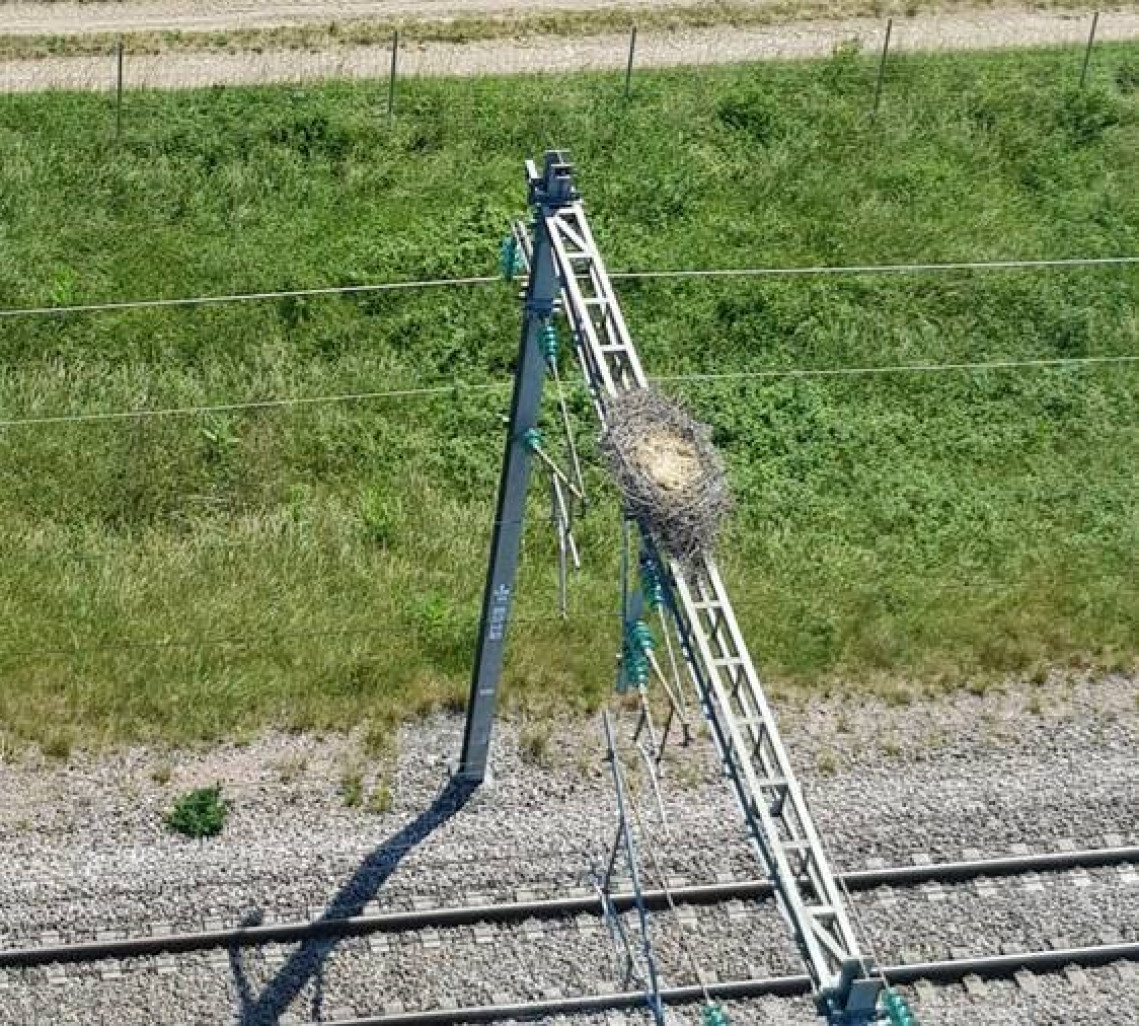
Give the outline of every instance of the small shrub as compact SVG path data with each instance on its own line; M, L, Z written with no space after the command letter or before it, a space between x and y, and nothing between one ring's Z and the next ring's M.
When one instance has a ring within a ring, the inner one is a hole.
M1115 81L1118 88L1125 93L1139 92L1139 59L1133 59L1125 62L1118 67L1115 73Z
M215 417L208 420L201 426L200 432L203 443L203 454L206 460L211 463L221 463L234 451L239 441L227 419Z
M866 86L869 81L867 77L867 65L862 58L860 41L856 38L851 38L836 45L829 60L822 65L821 78L824 85L833 95L846 96Z
M390 812L393 808L394 798L392 790L387 780L380 780L368 799L367 810L372 814L382 814Z
M898 758L901 754L901 747L897 741L892 739L887 739L882 742L880 748L881 752L886 756L890 758Z
M177 832L192 838L212 837L220 834L224 826L228 812L228 806L221 796L221 784L192 791L179 798L165 817L166 825Z
M340 781L339 792L345 806L349 808L357 808L362 804L364 792L362 773L358 770L354 769L345 772Z
M520 738L520 751L523 762L544 768L550 764L551 734L549 726L545 724L526 727L522 732Z
M55 732L41 743L41 747L44 755L49 758L63 761L67 761L70 757L72 749L72 740L70 734L65 732Z
M312 304L304 297L287 295L278 299L276 303L276 310L281 321L287 329L292 330L297 328L309 321L313 315ZM286 285L284 290L292 289L292 285Z
M904 707L913 703L914 695L909 689L901 685L893 684L882 687L880 691L881 698L886 705L892 707Z
M297 780L305 774L307 767L307 759L299 755L293 755L283 758L277 765L277 773L281 783L288 784Z
M763 145L778 139L782 133L781 119L777 103L772 97L759 92L747 92L730 95L720 103L717 109L717 115L721 122L729 127L746 133Z
M1066 90L1061 99L1057 113L1058 123L1066 132L1075 146L1082 147L1091 145L1099 141L1108 130L1122 122L1122 113L1118 100L1104 89L1097 88L1073 89Z
M397 511L393 499L374 488L368 488L362 496L359 505L359 519L367 540L378 547L386 549L394 543L396 536Z
M475 645L478 624L473 610L458 606L452 597L435 592L409 597L407 613L409 625L423 649L440 669L460 671L465 670Z
M350 153L353 145L352 133L345 127L337 123L323 112L311 112L284 118L270 128L267 134L269 141L275 145L293 150L306 159L324 159L334 161L344 160Z
M70 266L61 265L53 276L50 293L52 305L63 306L71 305L78 301L78 275Z

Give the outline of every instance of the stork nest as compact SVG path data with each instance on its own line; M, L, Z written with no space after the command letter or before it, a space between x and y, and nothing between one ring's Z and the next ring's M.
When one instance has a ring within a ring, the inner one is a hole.
M722 461L711 441L711 428L696 421L672 400L650 389L636 389L606 403L605 414L608 427L600 443L630 512L650 533L664 552L687 565L702 553L712 551L723 522L733 505Z

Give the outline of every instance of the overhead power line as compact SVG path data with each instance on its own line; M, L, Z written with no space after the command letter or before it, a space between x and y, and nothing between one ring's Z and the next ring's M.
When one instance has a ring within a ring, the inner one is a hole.
M159 298L86 304L0 309L0 317L7 318L35 316L102 313L157 308L182 307L326 296L490 284L501 281L499 277L465 277L338 286L317 287L304 289L269 291L186 297Z
M154 652L183 649L197 649L240 648L263 653L277 650L282 644L293 641L345 639L378 636L387 632L391 626L381 624L357 628L330 628L299 630L274 630L268 627L261 632L229 635L203 635L168 638L138 638L122 637L104 641L54 645L37 648L0 649L0 662L56 658L74 659L85 655ZM593 622L614 619L610 612L576 610L563 619L553 616L511 616L512 623L527 625L544 625L568 622ZM419 635L416 626L404 628L413 635Z
M859 276L1014 270L1073 269L1139 265L1139 255L1095 258L1071 258L1026 260L972 261L833 266L828 265L718 269L694 269L622 272L610 275L614 279L658 279L681 278Z
M1109 257L1081 257L1073 258L880 264L833 266L829 265L708 269L629 270L610 274L612 280L697 279L740 277L793 277L858 276L1029 270L1068 270L1128 266L1139 266L1139 255ZM364 284L184 297L158 298L56 306L22 307L0 309L0 318L70 315L253 302L290 298L303 298L495 284L502 280L496 276L468 277L397 281Z
M197 415L216 413L267 410L293 407L335 404L397 398L417 398L453 394L457 391L472 392L500 390L509 387L510 381L482 384L452 384L434 386L308 396L273 398L269 399L144 409L53 415L4 420L0 420L0 428L33 425L42 425Z
M496 382L475 384L454 383L411 388L306 396L144 409L36 416L0 420L0 428L69 424L278 409L391 399L424 398L465 393L504 391L512 387L510 379ZM1069 367L1139 363L1139 355L1115 355L964 362L831 367L767 368L750 371L711 372L653 376L650 380L658 382L691 383L762 379L860 376ZM579 383L570 387L581 388Z
M822 368L763 369L754 371L720 372L656 376L651 380L677 382L709 382L768 378L857 376L913 373L917 374L958 371L1043 368L1047 367L1139 363L1139 355L1108 355L1106 356L1070 357L947 363L908 364Z

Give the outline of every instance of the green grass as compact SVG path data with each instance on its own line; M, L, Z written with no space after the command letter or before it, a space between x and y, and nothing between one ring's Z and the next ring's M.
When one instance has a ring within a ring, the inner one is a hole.
M632 104L621 103L619 75L406 83L393 130L381 118L384 83L129 95L122 144L115 146L108 98L57 94L0 101L0 306L35 305L493 272L503 228L522 209L521 160L554 143L574 149L595 231L613 268L886 262L1139 253L1139 49L1103 46L1087 93L1074 92L1079 51L903 59L892 67L878 121L867 117L875 62L846 52L827 62L643 73ZM379 737L396 718L461 704L467 686L508 393L457 389L446 396L134 421L0 428L0 719L7 734L65 752L74 744L242 736L267 726L325 729L368 723ZM1129 663L1139 635L1139 367L679 383L667 386L714 426L740 500L722 560L760 665L781 686L906 680L951 682L1063 663ZM1 322L0 418L504 379L517 346L518 302L508 286ZM1139 353L1139 281L1134 270L841 279L623 284L624 310L655 374ZM588 710L610 693L613 672L617 521L582 416L581 433L600 507L581 527L586 566L566 625L554 616L554 545L535 489L507 675L508 705Z

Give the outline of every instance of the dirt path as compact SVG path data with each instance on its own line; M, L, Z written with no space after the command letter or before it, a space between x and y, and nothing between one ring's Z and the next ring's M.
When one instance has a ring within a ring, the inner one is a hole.
M390 55L386 47L354 47L316 52L210 53L178 52L154 56L127 56L125 74L127 85L160 88L308 81L333 77L360 78L386 76ZM840 41L857 38L868 48L880 45L884 24L878 19L856 19L842 22L803 22L768 28L720 28L644 34L637 43L637 66L693 65L826 55ZM502 39L468 43L422 43L406 46L399 57L402 76L451 76L620 68L628 55L625 36L604 35L592 37L536 37L524 40ZM1078 41L1087 37L1087 18L1051 13L994 11L933 16L894 23L894 52L1036 45ZM11 60L0 64L0 87L10 93L53 88L100 90L112 87L113 63L109 57L57 57L34 60ZM1099 40L1139 39L1139 13L1118 12L1100 17Z
M222 0L97 0L93 2L45 1L0 3L0 34L55 34L112 33L157 30L210 31L368 19L414 18L422 20L463 16L599 10L611 8L632 9L662 6L662 0L528 0L523 6L512 0L241 0L235 3ZM668 6L699 6L707 0L667 0ZM778 0L756 0L756 6L773 5Z

